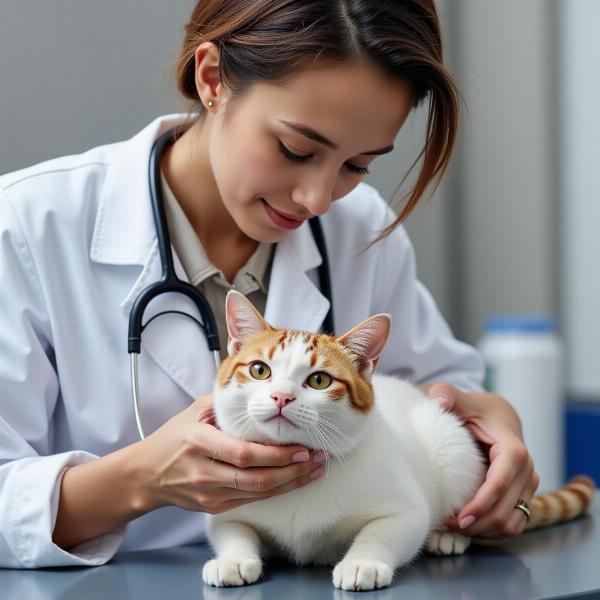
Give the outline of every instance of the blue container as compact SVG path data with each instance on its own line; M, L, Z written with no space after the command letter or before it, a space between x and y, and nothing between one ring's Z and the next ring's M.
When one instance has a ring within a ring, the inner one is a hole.
M597 486L600 485L600 402L568 402L566 406L566 469L567 479L575 475L584 474L593 478Z

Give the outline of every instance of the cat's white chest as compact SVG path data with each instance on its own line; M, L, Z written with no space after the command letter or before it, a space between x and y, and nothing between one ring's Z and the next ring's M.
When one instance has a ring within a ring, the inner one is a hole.
M369 517L369 508L365 508L372 503L359 489L352 494L352 485L341 485L340 478L345 476L339 471L339 465L330 465L327 474L317 481L295 491L263 501L244 506L226 513L227 519L238 518L258 530L264 541L273 546L276 551L282 549L298 563L314 563L329 564L339 559Z

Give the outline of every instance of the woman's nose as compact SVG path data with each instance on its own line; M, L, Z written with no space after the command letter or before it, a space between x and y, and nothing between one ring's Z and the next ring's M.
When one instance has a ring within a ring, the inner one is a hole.
M327 212L331 204L334 185L336 181L332 181L328 178L322 176L304 182L293 191L292 200L306 209L313 215L319 216Z

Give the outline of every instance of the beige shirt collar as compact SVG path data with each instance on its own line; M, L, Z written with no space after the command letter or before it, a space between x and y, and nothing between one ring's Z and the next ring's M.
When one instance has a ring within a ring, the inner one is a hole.
M222 272L210 261L199 239L165 179L161 173L161 179L168 225L172 244L192 285L197 286L208 278L215 276L215 281L227 287L233 287L245 295L260 289L263 293L267 294L269 266L273 254L274 244L261 242L247 262L237 273L233 282L229 283Z

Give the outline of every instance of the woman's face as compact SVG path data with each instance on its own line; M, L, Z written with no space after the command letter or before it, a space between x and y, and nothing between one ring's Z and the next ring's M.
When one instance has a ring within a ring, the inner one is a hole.
M308 218L326 213L332 202L348 194L367 174L370 163L379 155L391 151L396 136L414 103L410 84L389 79L371 66L347 64L302 71L286 84L256 83L239 99L227 119L216 119L210 133L209 157L216 184L225 207L240 230L249 237L257 241L276 242Z

